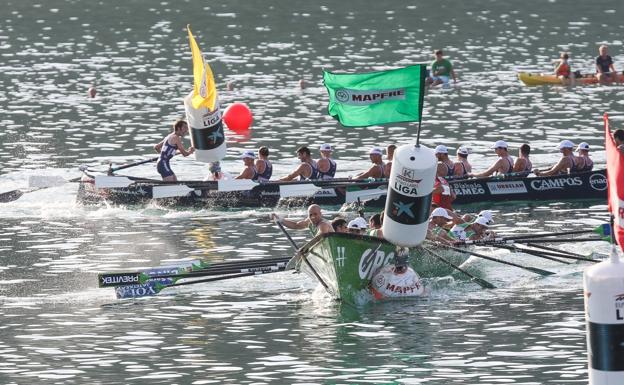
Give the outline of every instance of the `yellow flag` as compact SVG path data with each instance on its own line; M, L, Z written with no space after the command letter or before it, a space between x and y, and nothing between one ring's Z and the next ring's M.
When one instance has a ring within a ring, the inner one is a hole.
M192 52L194 83L194 91L192 100L192 104L195 109L199 109L202 105L211 111L214 111L217 98L217 92L212 71L210 67L205 61L203 56L194 38L189 25L187 25L187 28L189 36L189 42Z

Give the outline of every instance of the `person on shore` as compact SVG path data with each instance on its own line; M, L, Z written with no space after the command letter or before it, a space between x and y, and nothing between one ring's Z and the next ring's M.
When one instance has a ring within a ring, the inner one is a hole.
M563 174L567 174L571 171L576 170L576 163L575 158L573 154L574 144L569 140L564 140L560 142L558 147L560 152L562 153L562 156L557 164L553 165L550 169L543 171L537 170L539 169L534 170L535 175L540 176L547 176Z
M375 178L375 179L384 177L384 164L382 158L382 150L378 147L373 147L369 152L370 159L373 164L368 170L355 176L354 179Z
M318 167L318 179L328 180L330 179L334 179L337 168L336 162L331 158L333 150L331 144L323 143L319 148L321 156L316 162Z
M449 159L447 146L443 145L438 145L434 150L434 154L438 160L437 167L436 175L441 177L445 177L454 175L454 163Z
M313 204L308 207L308 215L305 219L297 221L286 219L275 213L271 213L271 219L276 220L283 224L286 227L292 229L303 229L308 228L313 236L326 233L334 232L334 230L331 223L323 217L320 205Z
M301 163L292 173L279 179L279 180L284 181L289 181L293 180L298 177L301 180L313 180L318 179L318 166L316 162L311 158L311 154L309 148L304 145L296 150L297 156Z
M623 155L624 153L624 129L616 129L613 133L613 138L617 148Z
M475 174L471 174L472 177L479 178L488 177L492 175L497 175L506 174L512 171L514 163L513 158L509 155L508 150L508 144L503 140L498 140L492 147L495 151L498 156L498 158L490 168L483 172Z
M269 158L269 149L265 146L261 146L258 151L258 158L255 162L254 166L257 174L256 180L260 182L265 182L269 181L272 175L273 168L271 163L268 158Z
M160 153L156 166L158 172L164 181L177 181L177 178L170 166L170 160L177 152L181 153L185 158L190 155L196 150L192 146L187 150L184 146L181 139L188 133L188 126L186 121L182 120L177 120L173 125L173 131L153 147L155 151Z
M256 157L254 152L251 150L245 150L240 157L243 161L244 164L244 168L239 175L234 178L237 179L244 179L257 180L258 176L258 173L255 167L255 161Z
M349 231L347 225L347 221L340 217L336 217L338 218L333 219L331 223L334 232L344 233L348 233Z
M426 84L429 86L435 86L441 84L445 87L449 85L449 77L452 77L455 84L457 80L453 67L453 66L449 60L445 59L442 50L439 49L434 52L435 58L431 65L430 76L426 80Z
M591 171L594 165L593 160L590 158L589 153L590 148L588 143L582 141L577 148L577 152L579 155L575 158L576 162L576 167L575 172L584 172Z
M392 166L394 153L397 147L397 146L393 144L386 146L386 158L387 160L384 166L384 176L385 178L389 178L391 173L391 168Z
M522 176L528 176L532 171L532 163L529 158L530 151L531 149L529 145L525 143L520 146L519 151L519 155L514 164L512 171Z
M382 226L383 222L384 210L380 213L375 214L369 218L369 225L370 229L368 235L379 238L383 238Z
M601 45L599 48L599 56L597 56L595 60L596 68L596 77L598 81L602 84L609 84L614 81L618 81L617 73L614 66L612 57L608 53L608 49L607 45Z
M457 160L453 163L453 176L460 177L465 177L472 172L472 167L468 160L468 156L470 152L467 147L462 146L458 148L456 155Z
M560 58L555 67L555 74L560 80L564 84L568 84L572 75L570 66L568 60L570 56L566 53L561 53Z

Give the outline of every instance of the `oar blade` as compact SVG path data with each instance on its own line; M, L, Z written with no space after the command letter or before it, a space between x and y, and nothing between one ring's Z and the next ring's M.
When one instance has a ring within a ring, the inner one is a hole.
M129 186L135 182L126 177L113 176L103 175L95 175L95 187L99 189L100 188L124 188Z
M296 197L307 196L311 196L323 189L313 184L294 184L292 185L279 185L280 193L280 197L283 198Z
M191 192L195 190L185 185L167 185L165 186L154 186L152 189L152 198L156 199L163 198L178 197L182 197L187 196Z
M14 190L3 193L0 194L0 203L6 203L14 201L20 198L24 193L24 191L20 190Z
M217 187L218 191L222 192L243 191L247 191L252 189L258 185L258 183L252 180L248 179L233 179L231 180L219 180L217 183Z
M123 286L137 284L141 283L141 272L124 272L122 273L108 273L98 274L98 283L100 288L111 287Z
M356 189L358 188L350 189L348 188L346 193L345 200L347 204L356 202L359 200L365 200L363 201L375 199L387 194L387 189L380 188L368 189Z
M474 276L471 276L473 277L469 280L473 281L478 284L483 288L490 289L496 289L496 286L495 286L489 282L482 279L478 277Z
M29 176L28 183L30 188L43 188L56 187L61 186L67 183L65 179L60 176L51 176L37 175Z
M534 267L524 266L524 269L531 271L535 273L543 276L554 275L555 273L553 272L537 268Z

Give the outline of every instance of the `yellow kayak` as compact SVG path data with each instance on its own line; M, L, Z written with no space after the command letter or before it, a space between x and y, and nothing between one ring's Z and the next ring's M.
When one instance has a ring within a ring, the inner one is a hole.
M518 72L518 79L528 86L545 85L561 85L563 84L557 76L553 74L542 74L538 73ZM586 84L593 84L598 82L594 74L587 74L576 78L574 80L575 83ZM624 75L618 74L619 80L618 78L619 83L624 81Z

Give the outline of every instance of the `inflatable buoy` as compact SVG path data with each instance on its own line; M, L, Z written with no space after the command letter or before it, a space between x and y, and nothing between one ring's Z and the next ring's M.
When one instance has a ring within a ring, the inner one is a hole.
M616 250L613 248L611 258L586 269L583 276L587 332L588 355L589 365L589 385L607 385L624 384L624 265L617 255Z
M425 146L405 145L397 148L394 154L388 188L385 210L385 216L382 227L384 238L396 245L409 247L419 245L426 237L428 225L428 221L437 162L433 151Z
M218 99L213 111L203 106L196 110L192 104L192 99L194 94L192 90L184 99L184 103L188 125L190 130L191 143L195 150L195 159L202 162L212 162L219 161L225 157L227 149L225 139L222 120L222 115Z
M238 134L245 134L249 130L251 125L253 121L253 117L251 112L247 105L243 103L234 103L228 106L224 112L223 119L227 127L234 132Z

